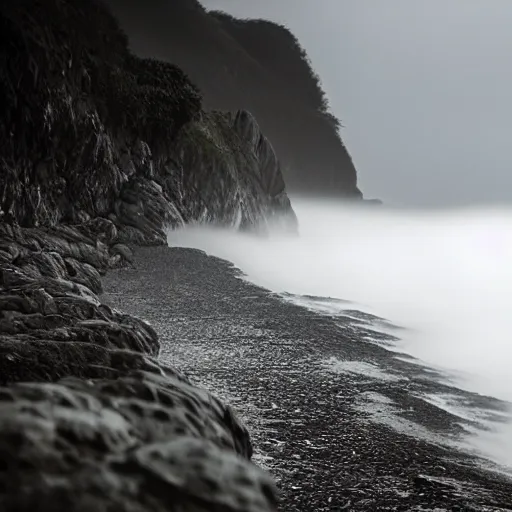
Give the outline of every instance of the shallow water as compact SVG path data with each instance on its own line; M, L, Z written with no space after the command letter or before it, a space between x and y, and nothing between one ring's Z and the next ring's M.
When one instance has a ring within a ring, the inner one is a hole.
M388 324L368 320L377 331L392 332L398 339L390 349L406 353L447 374L462 389L512 402L512 209L470 209L429 212L380 208L345 208L333 202L293 201L300 225L300 237L293 237L275 233L266 238L200 227L169 233L169 245L197 248L230 261L242 270L250 281L269 289L322 314L354 317L355 310L381 317L405 329L396 331ZM501 423L481 417L479 422L492 430L470 432L471 443L495 461L512 466L512 421L509 416ZM468 414L479 416L451 399L449 404L441 397L425 397L464 419Z

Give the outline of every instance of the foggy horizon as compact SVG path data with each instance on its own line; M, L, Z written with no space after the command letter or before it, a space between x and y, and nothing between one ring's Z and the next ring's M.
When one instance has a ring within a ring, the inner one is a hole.
M398 358L413 357L416 363L440 372L440 380L459 389L504 401L502 412L495 418L488 410L472 407L469 400L433 390L421 398L462 419L474 421L473 427L465 426L462 449L475 449L489 459L512 468L512 375L510 371L511 350L509 340L512 323L508 306L512 277L509 261L512 256L512 237L509 227L512 220L512 209L479 210L416 213L383 208L355 209L335 201L295 200L301 236L291 237L275 231L265 238L210 226L189 226L167 233L170 247L191 247L229 261L242 271L245 279L313 311L341 319L358 311L372 314L400 328L400 332L385 327L374 321L369 323L369 330L399 336L385 346ZM361 373L376 372L383 378L394 378L389 368L374 363L361 368ZM361 344L380 344L371 334L360 339ZM453 438L441 436L438 441L450 445ZM415 428L415 435L421 436L420 428ZM340 361L337 366L353 363Z
M321 0L314 5L307 0L283 1L262 0L256 3L245 0L201 0L206 8L222 10L241 18L265 18L287 25L307 52L328 96L333 112L342 121L341 135L354 161L358 174L358 183L366 198L379 198L391 206L429 208L512 204L512 156L509 151L508 119L512 117L512 106L509 97L512 86L512 71L508 70L507 60L512 46L512 36L509 31L512 14L512 4L499 0L484 3L476 0L426 1L390 0L384 4L375 0Z

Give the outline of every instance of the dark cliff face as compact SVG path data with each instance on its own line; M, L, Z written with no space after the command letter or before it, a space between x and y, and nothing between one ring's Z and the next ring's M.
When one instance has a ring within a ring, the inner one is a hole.
M5 219L17 221L23 225L55 225L61 222L80 223L95 217L108 218L119 229L119 241L156 242L165 240L163 228L197 220L215 221L224 224L258 227L282 213L293 222L294 216L285 192L279 163L274 159L272 168L260 156L252 141L245 139L235 120L239 118L259 133L259 128L252 116L204 114L201 93L181 69L172 64L130 54L127 39L104 4L97 0L49 1L43 5L33 0L6 0L0 8L1 70L0 95L4 100L0 105L0 207ZM281 187L268 188L269 180L281 182ZM269 153L273 153L270 143L261 135ZM190 162L191 151L198 155Z
M352 198L360 198L361 194L357 187L356 171L350 156L338 134L339 122L328 111L327 103L318 78L312 70L306 55L297 40L285 27L263 20L238 20L224 13L208 12L195 0L155 0L148 2L117 0L105 0L113 9L130 38L132 48L138 55L155 57L173 62L182 67L203 92L205 108L229 110L246 109L252 112L271 141L282 164L288 190L294 192Z

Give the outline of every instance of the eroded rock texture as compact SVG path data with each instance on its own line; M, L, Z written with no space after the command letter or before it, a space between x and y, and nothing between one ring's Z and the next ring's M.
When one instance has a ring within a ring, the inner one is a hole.
M117 229L119 241L151 244L164 242L162 227L176 227L184 222L211 221L231 225L244 224L259 227L278 215L294 226L295 217L283 187L281 170L269 141L262 135L256 122L248 113L205 113L202 109L200 92L180 69L169 63L135 57L129 52L127 40L114 19L99 0L50 0L43 5L35 0L5 0L0 7L0 96L3 100L0 104L0 219L28 226L54 226L60 223L81 223L98 217L111 219Z
M104 220L94 242L88 237L92 223L48 229L0 226L0 385L0 496L0 511L70 510L95 512L101 510L140 511L175 510L272 511L277 500L271 478L249 462L252 452L249 436L230 408L206 391L193 386L175 369L163 366L156 360L159 344L154 330L147 323L103 305L97 295L101 290L100 273L112 265L125 264L129 249L107 239L113 230L112 224Z
M255 119L248 111L239 111L235 114L219 112L204 113L199 120L189 123L179 135L174 148L181 169L185 169L182 201L186 206L186 218L214 224L227 225L237 228L265 230L270 224L273 228L280 226L291 231L296 231L297 222L286 193L279 162L271 144L261 132Z
M4 0L0 8L0 286L0 511L132 511L274 511L277 497L271 479L249 461L252 451L248 433L229 408L209 393L194 386L175 369L162 366L157 360L159 345L155 331L143 321L110 308L100 300L101 275L114 266L130 264L133 245L165 244L167 229L189 222L212 222L244 229L263 229L276 222L295 230L296 220L285 191L279 164L272 148L250 113L203 113L199 91L178 67L149 59L138 59L128 52L126 38L101 2L94 0Z

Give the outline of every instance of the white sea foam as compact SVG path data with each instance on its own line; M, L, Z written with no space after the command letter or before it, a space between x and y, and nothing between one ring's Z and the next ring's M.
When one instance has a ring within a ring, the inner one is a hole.
M276 292L292 294L307 307L329 315L343 314L345 310L358 310L377 315L407 329L392 333L399 338L395 348L449 373L461 388L512 402L512 209L471 209L428 212L379 208L345 208L331 202L295 201L294 205L300 222L300 237L273 235L263 239L244 234L201 228L191 228L169 234L169 245L197 248L232 262L244 272L249 280ZM495 459L499 447L499 460L512 466L512 424L503 423L485 437L474 435L475 443Z

